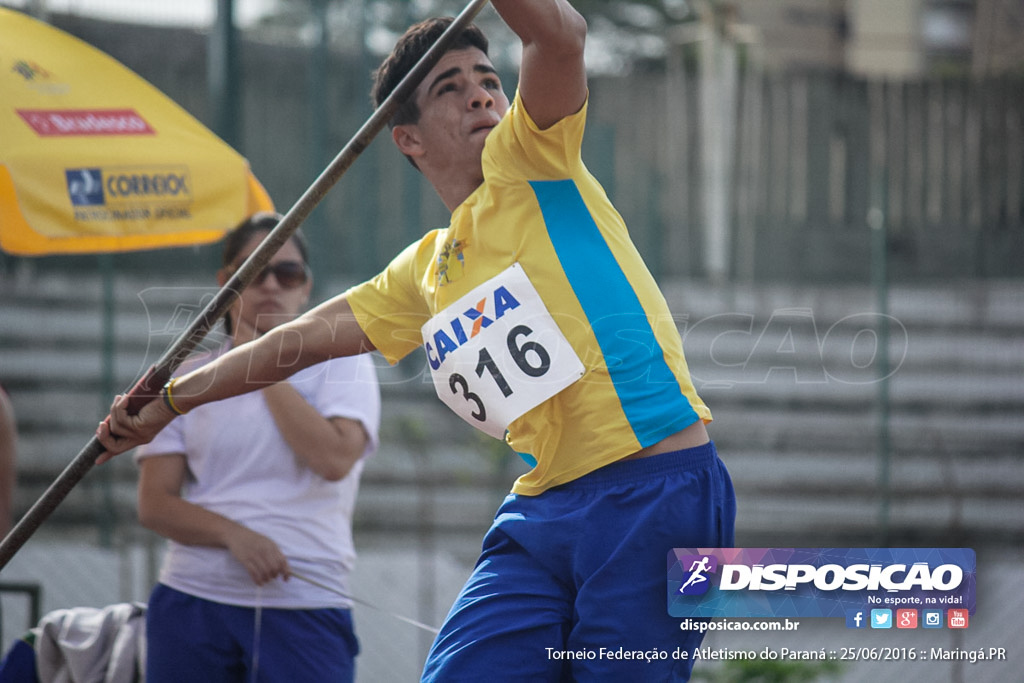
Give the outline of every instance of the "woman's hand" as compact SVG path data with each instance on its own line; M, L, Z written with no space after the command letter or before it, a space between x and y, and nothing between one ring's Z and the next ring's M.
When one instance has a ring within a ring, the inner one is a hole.
M228 550L243 566L257 585L261 585L279 576L287 580L290 576L290 569L287 560L275 542L265 536L238 524L226 540Z

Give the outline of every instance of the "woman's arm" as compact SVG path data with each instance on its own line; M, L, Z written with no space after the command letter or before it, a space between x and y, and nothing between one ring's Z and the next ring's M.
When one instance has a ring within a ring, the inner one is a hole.
M344 418L324 418L288 381L282 381L263 390L263 396L280 432L300 462L328 481L337 481L345 477L364 452L369 439L361 421Z
M147 457L141 460L138 488L138 513L140 524L165 537L184 545L226 548L245 568L254 582L260 585L278 576L286 579L291 575L287 560L274 541L227 518L183 499L181 493L187 470L186 457L180 453Z

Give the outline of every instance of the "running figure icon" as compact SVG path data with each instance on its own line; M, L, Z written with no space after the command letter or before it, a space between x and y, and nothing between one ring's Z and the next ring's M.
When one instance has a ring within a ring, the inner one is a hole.
M702 574L710 570L708 565L710 557L704 556L698 561L694 561L689 568L690 574L689 578L679 587L679 592L683 594L689 586L708 581L707 577Z

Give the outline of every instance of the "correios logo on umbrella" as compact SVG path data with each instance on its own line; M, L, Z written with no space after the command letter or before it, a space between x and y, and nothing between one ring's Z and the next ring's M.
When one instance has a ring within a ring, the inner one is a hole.
M166 220L190 219L193 198L190 175L187 166L151 166L123 167L104 168L74 168L65 170L67 193L77 221L131 220L136 221L155 219Z
M188 202L192 200L191 183L187 167L175 166L171 167L119 167L107 169L93 168L65 169L69 197L73 206L99 206L117 204L128 204L137 205L157 201L161 202L174 201Z
M102 175L99 168L85 168L81 169L65 170L69 197L73 206L90 206L103 205L105 201L102 186Z

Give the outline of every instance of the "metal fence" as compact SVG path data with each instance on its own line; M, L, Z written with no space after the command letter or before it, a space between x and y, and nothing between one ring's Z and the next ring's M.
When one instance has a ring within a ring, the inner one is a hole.
M799 282L869 281L872 239L866 220L872 207L886 211L891 276L897 280L1020 276L1024 245L1024 79L943 79L902 82L869 81L837 73L768 74L749 64L729 79L715 79L690 58L667 68L620 77L594 76L584 158L618 206L656 276ZM367 117L369 74L377 58L358 51L319 53L313 48L273 45L243 39L239 44L237 144L282 210L290 207ZM381 135L306 222L320 272L361 277L375 273L399 250L428 229L445 225L447 213L428 186ZM193 30L108 22L53 14L51 21L123 61L206 123L213 117L206 79L207 34ZM119 269L181 268L181 259L160 252L118 256ZM185 259L204 270L214 262L202 251ZM713 94L729 88L733 95L713 104ZM514 74L506 74L507 88L515 84ZM63 268L78 261L55 259Z

